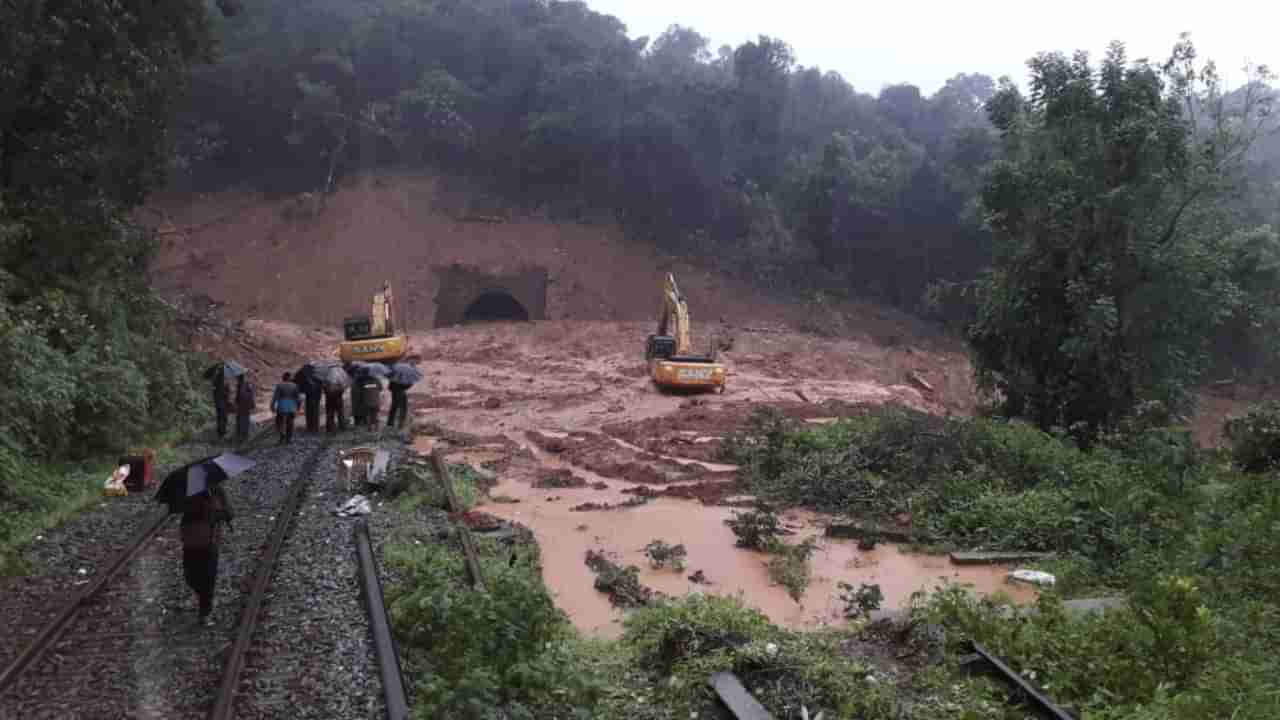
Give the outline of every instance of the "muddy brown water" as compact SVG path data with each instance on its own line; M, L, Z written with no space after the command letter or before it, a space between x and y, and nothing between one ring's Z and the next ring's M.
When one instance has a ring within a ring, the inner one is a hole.
M658 498L642 506L618 510L575 512L569 508L584 503L620 503L633 498L621 492L633 484L606 478L566 463L538 449L513 433L511 437L532 453L541 469L567 469L591 483L603 482L609 489L573 488L536 489L521 473L507 473L490 494L515 499L519 503L488 503L483 511L531 528L542 550L543 578L558 604L582 633L609 638L620 636L625 612L612 606L606 596L593 589L594 575L583 561L587 550L604 551L616 564L639 566L642 583L673 598L693 593L739 596L744 604L762 611L776 624L795 629L810 629L844 623L838 582L879 584L885 597L884 608L906 608L914 591L935 589L945 581L969 584L978 594L1007 593L1018 603L1035 600L1035 589L1006 583L1007 567L956 567L946 557L909 553L898 546L883 544L873 551L859 551L854 541L823 537L824 516L798 510L782 513L784 524L796 533L786 539L793 544L813 536L819 548L811 560L812 581L799 604L793 601L782 587L771 584L767 571L768 555L736 548L734 534L724 522L735 510L675 498ZM685 571L652 568L642 549L654 539L684 545L688 553ZM701 569L711 584L690 583L687 577ZM467 453L459 453L451 462L465 462Z

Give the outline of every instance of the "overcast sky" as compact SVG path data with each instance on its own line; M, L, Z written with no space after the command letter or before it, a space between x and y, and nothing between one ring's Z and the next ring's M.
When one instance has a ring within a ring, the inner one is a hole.
M1230 84L1238 84L1243 76L1239 69L1248 61L1280 69L1280 3L1273 0L1198 2L1183 0L1079 0L1056 3L998 0L954 2L888 0L876 2L825 0L585 0L592 9L620 18L632 37L656 37L671 24L688 25L711 39L713 50L723 44L735 46L762 33L790 43L800 64L839 72L860 91L874 93L887 84L910 81L929 95L957 72L980 72L996 77L1007 74L1025 86L1026 60L1038 51L1084 49L1097 59L1112 39L1126 42L1131 58L1164 59L1180 33L1189 30L1201 56L1214 59Z

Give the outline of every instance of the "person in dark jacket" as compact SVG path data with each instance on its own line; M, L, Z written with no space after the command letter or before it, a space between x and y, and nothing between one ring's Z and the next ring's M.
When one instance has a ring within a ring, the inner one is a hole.
M321 385L315 374L313 365L308 364L303 367L293 380L298 384L300 392L306 397L304 405L306 430L310 433L315 433L319 431L320 412L320 405L322 393Z
M188 498L181 522L180 531L183 547L183 567L185 580L197 596L200 624L208 624L213 605L218 570L219 548L222 537L222 524L231 525L232 513L229 501L221 484L213 484L207 493Z
M344 387L326 385L324 389L326 418L326 431L331 434L346 428L343 404Z
M228 429L228 388L225 376L220 366L212 376L212 393L216 419L216 432L219 440L225 439Z
M280 444L287 444L292 442L294 424L299 403L300 391L298 385L293 382L291 374L287 372L282 377L282 382L275 387L271 403L271 409L276 415L276 423Z
M252 383L248 380L246 375L242 375L237 378L235 401L236 409L236 443L242 443L248 440L250 428L250 417L255 401Z
M408 404L407 396L410 385L401 384L394 382L390 382L389 387L391 398L390 408L387 420L387 427L401 429L407 418Z

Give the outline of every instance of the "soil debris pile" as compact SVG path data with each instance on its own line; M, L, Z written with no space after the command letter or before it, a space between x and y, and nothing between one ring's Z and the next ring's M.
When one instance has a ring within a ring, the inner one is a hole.
M639 579L639 569L635 566L622 567L609 560L602 551L588 550L585 557L585 563L596 575L594 586L597 591L607 594L614 607L630 608L650 606L663 596L642 584Z

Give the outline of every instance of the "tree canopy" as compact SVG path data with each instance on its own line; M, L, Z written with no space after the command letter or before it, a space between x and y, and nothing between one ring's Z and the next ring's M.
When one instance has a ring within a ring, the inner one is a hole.
M1272 97L1263 84L1265 69L1236 101L1229 102L1213 65L1198 63L1193 45L1184 37L1166 63L1129 62L1122 44L1114 44L1096 70L1086 55L1041 54L1029 62L1032 73L1029 98L1006 82L987 105L1001 136L1000 152L980 196L996 241L993 269L982 278L979 317L969 332L981 381L1001 396L1007 413L1030 417L1042 427L1078 428L1087 433L1113 425L1143 401L1158 400L1175 409L1186 406L1188 392L1208 364L1216 330L1235 317L1254 325L1267 321L1269 311L1251 302L1260 287L1277 287L1274 258L1280 246L1270 227L1249 229L1233 214L1230 200L1242 186L1248 149L1268 124Z

